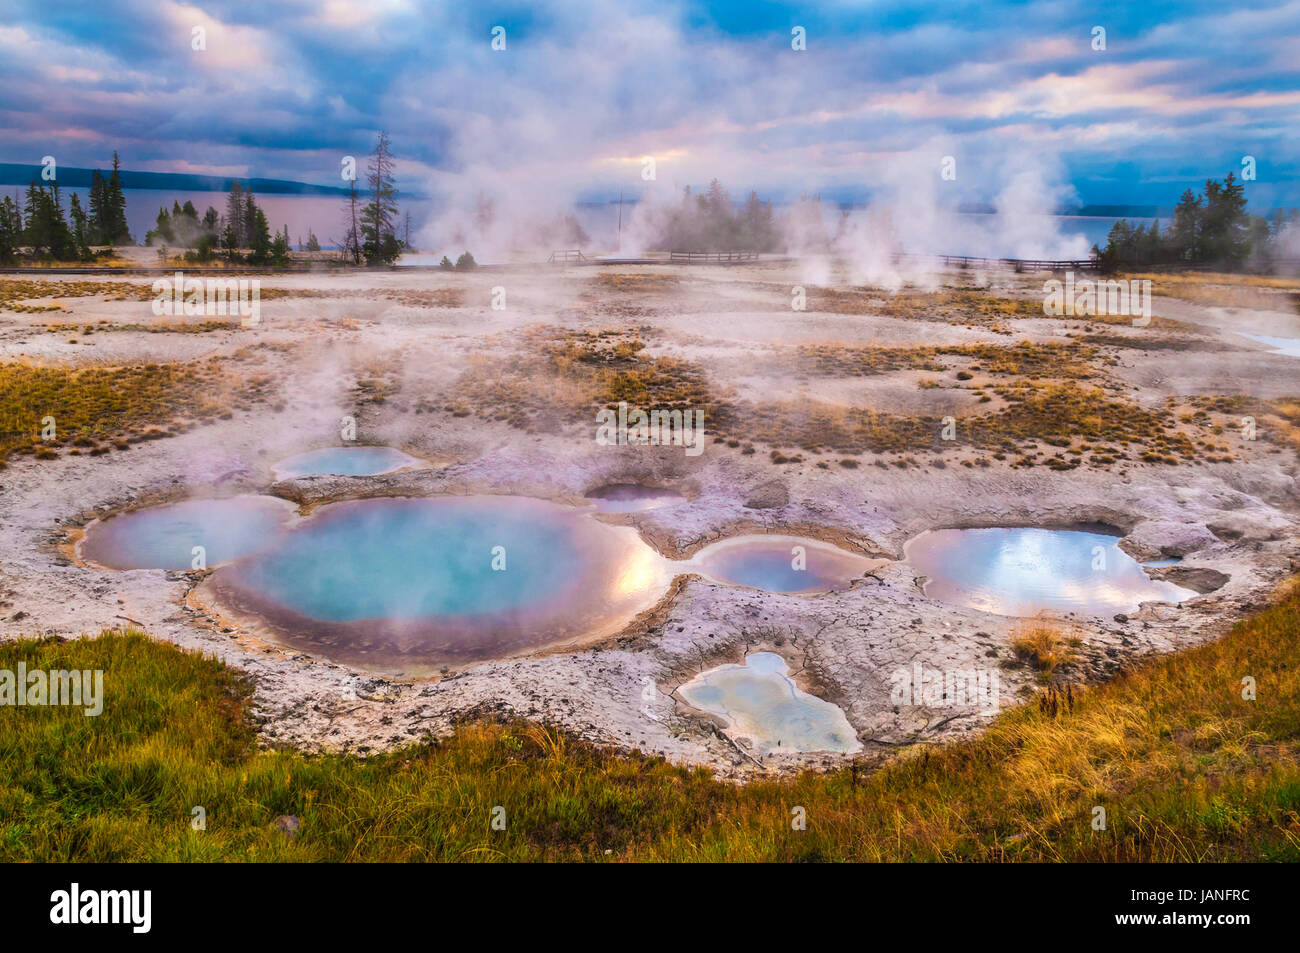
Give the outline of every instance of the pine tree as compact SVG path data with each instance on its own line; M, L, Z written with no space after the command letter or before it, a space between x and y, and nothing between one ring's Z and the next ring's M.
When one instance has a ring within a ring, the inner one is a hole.
M1175 209L1174 218L1169 237L1170 250L1178 260L1196 260L1200 258L1201 197L1195 194L1191 189L1186 189Z
M32 181L28 187L25 205L26 220L22 236L23 242L32 247L33 255L39 257L43 255L58 260L68 260L80 256L71 232L63 216L57 181L48 190Z
M0 202L0 262L9 263L16 259L22 240L22 217L20 209L9 196L5 196Z
M113 159L113 170L108 179L105 192L106 233L105 237L108 244L117 245L133 244L126 215L126 206L120 173L120 159L118 153L114 150Z
M72 235L78 258L84 260L90 259L91 255L87 239L87 217L76 192L71 194L70 207L70 216L72 224Z
M360 265L362 255L360 199L355 180L351 180L349 184L349 192L345 200L344 239L339 243L342 254L344 260L351 260L353 264Z
M251 189L244 189L244 202L241 214L241 229L248 246L252 250L257 234L257 213L259 209L256 203Z
M246 208L250 221L250 232L248 245L250 250L249 261L256 264L265 264L270 260L272 247L272 240L268 221L262 209L256 205L251 191L246 193Z
M94 169L92 176L92 181L88 198L88 242L92 245L108 245L107 186L106 182L99 169Z
M145 242L146 246L175 244L175 235L172 216L165 208L160 207L153 229L148 230L145 236ZM174 207L179 211L179 204Z
M1202 218L1202 253L1206 260L1230 262L1244 259L1250 251L1249 224L1243 187L1233 172L1229 172L1222 184L1212 180L1207 181L1205 191L1205 205Z
M740 240L739 247L743 250L758 252L772 251L775 240L771 205L761 201L756 192L751 191L741 218Z
M239 248L241 247L234 226L227 221L222 234L221 246L226 256L229 261L235 261L239 256Z
M370 199L362 213L364 232L363 252L369 264L390 263L399 256L401 248L395 233L395 221L398 211L395 199L397 192L394 182L394 164L389 137L386 131L380 131L375 148L371 154L368 170L367 181L370 192Z
M282 231L277 232L270 246L269 257L271 263L280 266L288 264L290 256L290 247L287 226Z
M61 198L58 184L56 180L51 182L50 191L50 212L52 231L55 238L55 244L51 251L58 260L69 260L79 257L72 231L65 219L61 203Z
M1164 245L1161 233L1160 219L1155 219L1147 231L1144 245L1139 251L1143 261L1148 263L1157 264L1163 263L1165 254Z
M242 248L247 247L247 235L245 227L245 204L243 198L243 188L236 179L232 185L227 201L226 224L233 238L235 248Z

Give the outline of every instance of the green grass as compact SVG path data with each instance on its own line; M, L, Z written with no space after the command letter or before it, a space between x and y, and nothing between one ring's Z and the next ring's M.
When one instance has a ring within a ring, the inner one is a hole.
M1300 587L1217 642L1146 663L1112 682L1006 712L978 740L905 750L874 774L863 768L738 785L652 758L603 752L548 727L520 722L464 724L451 738L365 759L261 750L246 715L247 689L227 667L135 634L106 634L96 639L25 641L0 645L0 668L104 668L106 709L97 719L63 708L0 708L0 860L25 860L924 860L1189 861L1300 859ZM292 839L274 828L277 816L299 816L302 831ZM192 807L207 809L207 830L190 830ZM807 811L807 830L792 830L791 810L798 805ZM1106 807L1107 830L1092 831L1093 806ZM1241 678L1256 679L1258 700L1241 698ZM506 830L491 830L492 809L505 807Z

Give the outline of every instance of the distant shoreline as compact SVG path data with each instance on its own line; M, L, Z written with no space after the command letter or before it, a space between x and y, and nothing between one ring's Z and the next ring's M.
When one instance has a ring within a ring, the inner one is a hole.
M286 180L251 177L223 176L123 170L119 172L124 190L186 191L203 192L229 192L235 181L257 194L311 195L320 196L347 196L348 189L338 186L325 186ZM0 163L0 187L25 186L33 181L42 182L42 166L16 163ZM81 189L90 187L94 170L76 167L58 167L57 182L61 187Z

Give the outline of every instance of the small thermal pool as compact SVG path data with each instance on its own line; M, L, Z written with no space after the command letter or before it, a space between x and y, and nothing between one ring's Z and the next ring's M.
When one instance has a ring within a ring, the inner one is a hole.
M599 512L622 513L644 511L684 500L685 496L673 490L630 483L608 484L586 493L586 498L592 501Z
M412 671L489 659L617 630L664 595L671 575L666 562L630 528L605 525L580 509L519 497L484 496L419 499L368 499L326 505L255 557L226 566L211 579L214 598L234 613L266 624L285 644L351 664L378 670Z
M321 448L292 456L276 463L273 468L275 479L279 480L322 475L361 476L377 475L396 471L405 468L422 466L422 461L394 448L381 446L348 446Z
M1191 590L1148 577L1142 566L1117 546L1119 537L1092 532L1031 528L982 528L978 529L949 529L925 532L909 541L905 548L907 563L931 579L925 586L925 594L944 601L1006 616L1029 616L1045 610L1097 615L1134 612L1143 601L1179 602L1197 594Z
M196 499L129 512L90 523L78 548L81 558L112 569L155 569L178 570L196 567L195 547L202 547L203 564L198 568L210 567L257 552L271 544L285 532L293 516L294 504L274 497L245 495L221 499Z
M789 676L788 666L782 657L773 653L757 653L747 656L744 664L728 664L706 671L677 689L686 702L696 708L726 720L729 734L736 738L746 738L757 753L826 751L848 753L859 751L861 746L843 711L835 705L802 691Z
M1244 337L1270 347L1277 351L1292 357L1300 357L1300 338L1267 336L1247 333L1243 333Z
M763 534L738 536L715 543L701 550L688 564L688 568L719 582L781 593L802 594L845 589L857 578L876 565L876 561L848 552L828 543L796 537Z

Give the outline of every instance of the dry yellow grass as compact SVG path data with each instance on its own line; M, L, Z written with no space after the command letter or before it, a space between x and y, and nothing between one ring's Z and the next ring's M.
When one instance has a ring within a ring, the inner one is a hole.
M1045 678L1050 678L1058 668L1072 660L1075 654L1068 637L1057 625L1047 621L1035 619L1028 619L1021 622L1011 641L1011 647L1017 659L1030 665Z
M1212 272L1149 272L1122 275L1123 279L1151 280L1153 294L1173 297L1213 306L1270 310L1289 312L1300 310L1300 279L1283 277Z
M445 401L422 400L422 410L445 409L508 422L524 430L549 432L594 421L594 410L623 402L645 409L702 409L708 433L728 443L819 451L909 454L950 449L942 439L938 417L902 415L805 399L751 403L715 386L701 364L678 358L646 355L644 341L625 330L569 331L537 325L522 332L523 342L510 357L473 358L452 394ZM954 375L957 383L967 380L981 403L990 403L989 389L1004 403L995 413L962 415L955 423L959 444L1000 459L1011 453L1021 453L1016 465L1069 469L1082 465L1107 467L1135 452L1145 463L1174 464L1196 460L1197 444L1170 411L1150 411L1082 382L1093 375L1091 346L1021 343L1008 346L885 348L832 348L813 346L791 349L780 364L786 370L828 374L872 374L905 368L943 368L942 357L970 360L969 369ZM1044 460L1037 450L1020 448L1042 442L1062 451ZM940 386L939 380L924 378L921 388Z
M1137 666L1113 682L1006 711L980 736L945 746L915 745L885 763L738 785L652 757L599 750L554 728L517 721L465 724L450 738L367 758L260 750L247 711L249 686L217 662L137 635L0 644L0 666L103 669L111 690L101 719L62 707L0 710L0 858L11 861L244 860L938 861L1300 861L1300 592L1294 591L1219 641ZM275 831L274 820L285 813L301 818L301 833L291 840ZM196 835L187 824L193 804L209 808L209 830ZM506 830L492 830L490 820L497 805L506 809ZM794 807L806 813L806 830L791 827ZM1107 812L1104 830L1092 825L1098 806Z
M239 377L227 369L219 359L197 362L72 368L61 366L39 366L18 362L0 363L0 466L11 454L30 453L39 459L53 459L62 449L71 454L99 455L112 449L127 450L132 443L171 436L197 424L224 417L264 396L272 381L266 376Z

